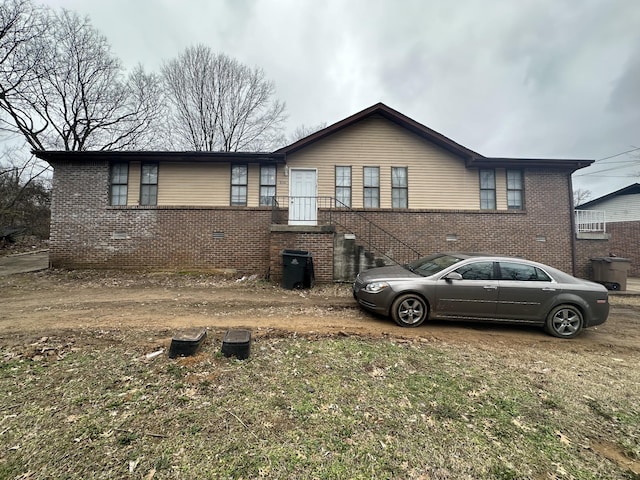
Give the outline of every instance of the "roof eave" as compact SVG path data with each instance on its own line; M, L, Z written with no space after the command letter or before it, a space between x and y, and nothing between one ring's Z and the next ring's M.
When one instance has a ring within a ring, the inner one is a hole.
M482 167L491 168L509 167L516 168L548 168L561 169L573 171L590 166L596 160L586 159L564 159L542 158L517 158L495 157L476 157L467 161L467 166L482 168Z
M614 197L625 195L640 194L640 183L635 183L615 191L592 200L586 202L577 206L576 205L576 209L583 209L586 207L592 206Z
M382 103L378 103L370 107L333 124L308 136L278 150L273 153L278 153L291 154L360 121L373 115L380 115L386 119L398 125L456 155L468 159L474 157L482 158L482 155L467 148L457 143L445 136L427 127Z
M284 154L261 152L184 152L162 151L49 151L37 150L32 152L37 157L50 163L68 160L77 161L136 161L169 161L222 163L235 162L265 162L284 163L285 159Z

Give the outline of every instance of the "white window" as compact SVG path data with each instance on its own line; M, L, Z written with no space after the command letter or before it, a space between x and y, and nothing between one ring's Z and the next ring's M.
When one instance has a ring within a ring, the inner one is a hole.
M407 167L392 167L391 174L392 172L392 208L408 208L408 188Z
M121 205L127 205L128 183L128 163L115 163L111 165L110 180L110 205L116 206Z
M507 170L506 174L507 178L507 203L508 209L523 209L523 178L521 170Z
M335 166L335 189L336 207L351 207L352 184L351 181L351 166Z
M496 210L496 195L495 172L493 169L480 169L480 208L483 209Z
M380 198L379 167L364 167L364 208L379 208L380 202Z
M259 206L272 206L276 192L276 165L263 165L260 169L260 189Z
M248 169L247 165L232 165L231 170L231 206L247 206L247 191Z
M154 163L143 163L141 167L141 177L140 200L140 205L145 205L150 206L157 205L158 181L158 164Z

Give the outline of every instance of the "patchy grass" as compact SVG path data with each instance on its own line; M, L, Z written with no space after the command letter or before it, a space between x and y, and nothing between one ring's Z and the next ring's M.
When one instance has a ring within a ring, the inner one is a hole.
M0 351L0 436L1 440L0 478L206 478L431 479L562 479L639 479L640 371L631 361L600 354L587 358L566 348L555 352L519 351L482 345L463 346L419 341L333 337L262 336L254 339L250 360L242 361L221 357L219 339L210 339L198 356L174 360L161 356L149 360L127 333L100 332L99 338L80 347L62 339L46 338L21 348L4 346Z

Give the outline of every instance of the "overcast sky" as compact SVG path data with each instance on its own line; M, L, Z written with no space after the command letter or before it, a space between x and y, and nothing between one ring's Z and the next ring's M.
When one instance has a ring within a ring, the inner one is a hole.
M140 62L147 71L159 71L160 66L189 46L201 43L249 65L261 67L276 86L277 97L287 104L289 133L301 125L331 124L380 101L484 156L599 159L594 166L574 173L574 187L591 190L591 200L640 180L640 150L605 160L599 160L640 147L640 0L137 0L45 0L45 5L61 6L90 17L94 26L107 37L115 53L129 69Z

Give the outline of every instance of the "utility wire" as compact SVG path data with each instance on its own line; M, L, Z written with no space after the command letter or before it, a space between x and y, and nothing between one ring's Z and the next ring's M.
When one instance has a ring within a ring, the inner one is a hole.
M608 168L603 169L592 172L576 174L572 175L575 177L578 177L594 175L613 170L623 168L628 168L640 164L640 159L629 159L629 160L617 162L611 162L608 164L617 163L622 163L633 162L628 165L619 166L615 166ZM617 157L640 150L640 147L637 147L630 150L623 152L618 153L610 156L595 160L594 164L600 162ZM636 176L634 175L628 175L631 176Z
M574 177L577 177L594 175L609 171L618 169L623 168L629 168L636 165L640 165L640 160L634 163L627 166L616 166L609 168L599 170L592 172L587 173L575 174ZM633 175L628 175L631 176L635 176Z
M606 157L599 159L595 160L595 162L597 162L607 160L613 158L636 151L640 150L640 147L637 147L630 150Z

